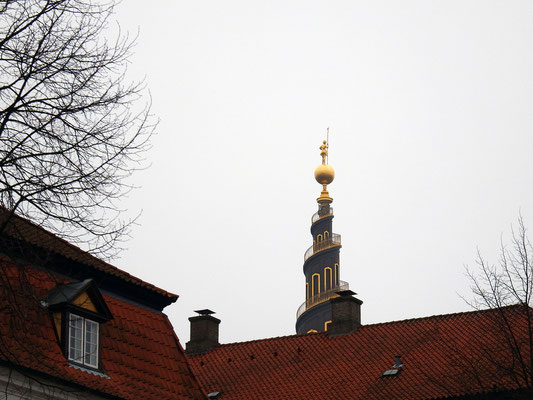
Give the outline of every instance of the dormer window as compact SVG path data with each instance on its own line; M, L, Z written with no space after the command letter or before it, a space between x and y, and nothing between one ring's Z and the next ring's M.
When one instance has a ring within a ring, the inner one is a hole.
M113 318L112 315L94 281L89 279L81 282L59 285L50 292L45 303L51 313L53 325L55 329L58 341L67 359L73 365L103 371L102 360L100 359L101 335L100 325Z
M83 317L70 313L69 316L68 339L68 358L70 361L98 369L99 341L99 323Z

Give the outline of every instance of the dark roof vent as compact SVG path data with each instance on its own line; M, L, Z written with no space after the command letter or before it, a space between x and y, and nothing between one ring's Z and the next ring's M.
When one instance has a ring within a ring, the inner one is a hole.
M403 367L403 364L401 360L401 355L396 355L395 358L395 365L394 363L393 368L398 369Z
M401 356L396 354L395 359L395 363L392 367L391 369L387 370L383 373L382 377L389 377L398 375L404 365L401 360Z

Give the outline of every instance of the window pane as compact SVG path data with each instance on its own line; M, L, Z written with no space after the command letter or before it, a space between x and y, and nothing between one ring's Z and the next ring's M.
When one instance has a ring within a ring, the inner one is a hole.
M70 314L69 319L69 349L68 353L69 355L69 359L78 362L83 362L82 355L82 342L83 322L83 318Z
M85 364L96 368L98 363L98 330L99 326L96 322L89 320L85 320Z

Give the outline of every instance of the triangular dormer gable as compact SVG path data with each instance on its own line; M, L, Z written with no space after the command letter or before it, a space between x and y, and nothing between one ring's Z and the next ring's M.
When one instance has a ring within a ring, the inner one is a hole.
M54 288L48 295L45 301L50 312L71 311L99 322L105 322L114 318L93 279L87 279L81 282L59 285Z

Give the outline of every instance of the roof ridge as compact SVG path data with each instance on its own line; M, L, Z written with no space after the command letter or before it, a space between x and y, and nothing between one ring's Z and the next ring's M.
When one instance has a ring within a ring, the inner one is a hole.
M295 334L283 336L278 336L266 338L254 339L237 342L223 343L214 349L215 350L218 348L222 347L245 344L256 343L261 342L274 341L283 339L283 340L291 338L303 337L307 337L315 335L323 335L327 332L310 332L312 333L299 334ZM190 355L193 356L195 355Z
M427 316L421 317L415 317L401 320L397 320L382 322L375 323L366 325L362 325L362 327L380 326L383 325L396 324L398 323L415 321L431 319L442 317L450 317L476 313L482 313L495 312L497 309L486 308L488 309L478 309L466 311L462 311L453 313L441 314L435 314ZM520 304L509 305L500 307L499 309L505 309L509 308L520 307Z
M451 317L476 313L496 312L496 309L484 309L482 310L473 310L444 314L436 314L428 316L411 318L400 320L388 321L362 325L360 329L365 328L409 322L427 320L442 317ZM313 333L297 334L282 336L277 336L266 338L246 340L245 341L225 343L219 345L215 350L218 348L255 343L289 339L293 338L315 336L320 336L327 335L327 332L311 332ZM502 309L521 307L519 303L514 305L504 306L499 309ZM195 355L191 355L190 357Z

